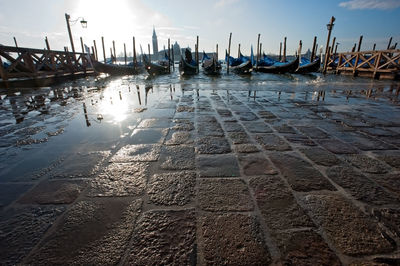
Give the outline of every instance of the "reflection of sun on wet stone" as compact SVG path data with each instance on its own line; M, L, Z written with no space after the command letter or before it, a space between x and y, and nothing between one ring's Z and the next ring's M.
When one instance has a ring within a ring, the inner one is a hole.
M279 249L280 249L283 262L281 263L284 265L338 265L336 266L342 265L338 258L325 242L322 237L312 230L308 230L306 231L291 232L285 233L281 233L277 236Z
M256 140L264 149L269 150L282 151L286 151L291 150L291 147L281 138L273 134L257 134L255 137Z
M202 155L196 156L196 164L199 171L200 177L236 177L240 176L239 166L235 155L229 154L224 154L222 155Z
M162 143L164 139L168 132L168 129L135 129L133 132L129 141L129 144L149 144Z
M147 193L151 201L156 204L167 205L178 205L182 206L190 202L193 198L196 175L195 172L184 171L178 172L156 174L151 177L149 181L148 186Z
M161 168L171 170L187 170L195 168L195 155L194 148L190 146L178 145L180 146L164 146L161 151L160 160Z
M283 230L308 227L314 227L314 225L303 209L298 204L289 189L278 175L270 175L266 176L261 176L250 179L249 185L253 190L256 201L263 218L269 228L275 230L271 233L277 235L279 230Z
M54 265L58 264L69 265L115 265L120 261L126 248L129 243L135 222L140 213L142 202L141 200L130 200L123 198L112 199L108 198L107 200L85 201L81 201L73 205L48 236L26 260L26 264L39 265Z
M324 232L337 249L346 255L355 256L378 254L389 252L394 249L390 241L384 238L377 223L354 206L349 202L338 195L331 193L327 194L314 194L304 195L301 199L302 203L315 220L324 230Z
M247 186L243 180L237 179L201 179L199 182L199 190L197 195L197 199L199 203L201 209L208 211L249 211L253 210L253 206L249 191Z
M170 131L168 134L172 136L167 136L167 139L165 143L167 145L173 145L188 144L192 144L193 142L192 136L190 132L183 131L179 131L175 132Z
M91 177L99 170L101 166L110 155L112 153L109 151L100 151L98 152L78 153L69 156L58 166L51 172L51 178L86 178Z
M145 212L138 221L133 236L132 246L128 250L128 254L125 265L166 265L170 264L183 265L195 265L197 260L196 255L196 220L194 211L190 210L182 211L153 211Z
M258 222L254 216L239 214L206 214L199 218L200 234L200 242L202 246L200 249L203 253L204 263L207 265L268 265L271 261L270 255L265 243L263 235Z
M158 160L161 148L161 145L157 144L144 144L142 145L127 145L121 148L110 160L110 162L143 162L156 161Z
M142 120L138 126L138 128L165 128L169 127L171 120L169 119L156 119L152 118L154 119L146 119Z
M230 146L228 142L225 138L221 137L204 137L196 140L196 152L200 154L217 154L230 153L231 151Z
M42 206L40 207L32 207L15 209L11 209L6 212L2 212L0 219L0 260L2 265L14 265L20 263L23 259L40 240L59 215L65 210L65 207L46 207Z
M42 182L37 186L27 193L21 198L18 201L18 203L23 204L69 204L75 201L75 200L86 186L87 182L80 180L55 180L49 181L47 180Z
M114 196L134 196L142 194L146 186L146 183L148 172L147 172L149 165L148 163L111 163L104 171L90 182L88 196L96 197L107 196L107 197Z

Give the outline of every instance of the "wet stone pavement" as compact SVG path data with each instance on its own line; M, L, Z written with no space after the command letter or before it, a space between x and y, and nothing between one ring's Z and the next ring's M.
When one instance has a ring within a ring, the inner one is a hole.
M105 142L81 141L82 150L58 160L54 157L37 176L3 179L0 188L0 265L164 265L400 265L400 108L398 102L391 102L387 99L369 99L361 91L349 99L347 94L334 91L326 94L322 100L304 92L295 94L266 91L251 92L243 91L180 89L172 92L169 87L159 87L160 95L143 109L129 108L125 111L131 118L115 138Z

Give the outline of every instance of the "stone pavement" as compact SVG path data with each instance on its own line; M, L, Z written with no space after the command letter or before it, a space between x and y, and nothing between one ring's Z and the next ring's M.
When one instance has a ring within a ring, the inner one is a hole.
M270 93L259 93L216 91L198 92L188 89L175 101L160 100L155 116L143 118L127 137L120 141L112 150L81 153L64 160L47 173L34 188L23 194L13 206L2 213L0 224L0 264L65 265L149 265L158 264L193 265L400 265L400 120L400 109L398 105L373 102L361 94L352 105L343 103L340 95L331 95L337 101L325 102L277 97ZM16 184L9 189L18 190Z

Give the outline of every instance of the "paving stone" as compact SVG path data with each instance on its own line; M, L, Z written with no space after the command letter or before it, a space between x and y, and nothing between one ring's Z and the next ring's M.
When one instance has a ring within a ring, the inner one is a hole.
M370 128L368 127L364 128L362 128L359 130L370 135L377 136L385 136L394 137L398 135L398 133L396 133L388 129L373 127Z
M6 206L12 202L16 200L25 192L30 188L33 186L30 184L25 184L11 183L9 184L0 184L0 209Z
M230 105L230 109L236 113L238 115L240 115L242 112L244 116L248 115L248 113L251 113L251 110L244 105L240 102L231 102ZM251 114L250 116L252 116Z
M140 144L138 145L127 145L121 148L110 160L110 162L119 162L123 163L130 162L144 162L157 161L160 155L161 145L157 144Z
M281 154L275 153L269 155L271 160L276 167L280 170L283 175L287 180L289 184L294 190L299 191L326 190L336 190L327 179L309 163L296 156L285 154Z
M142 195L145 189L148 173L149 163L132 162L134 163L111 163L104 171L91 181L88 191L88 195L92 197L110 197L133 196Z
M189 170L195 168L195 151L193 147L189 146L180 145L178 146L166 146L162 147L159 162L160 160L160 166L162 169L173 170Z
M171 120L167 119L158 119L152 118L154 119L146 119L142 120L138 126L138 128L167 128L170 126Z
M383 136L380 140L367 137L366 136L351 132L349 132L344 136L339 136L340 138L361 150L365 151L376 150L386 150L395 149L395 147L382 141L380 141L382 140L386 141Z
M301 198L303 205L313 217L316 222L323 228L324 232L336 248L345 255L354 256L380 254L393 251L394 247L383 235L377 223L362 212L349 202L338 195L331 193L327 194L312 194L306 195Z
M6 212L2 212L0 216L0 261L2 265L15 265L21 263L22 259L27 255L40 240L59 215L66 209L62 206L55 207L45 206L41 206L39 207L27 207L19 209L11 209Z
M244 128L236 121L225 121L224 124L225 130L228 132L245 132Z
M257 147L256 145L252 144L238 144L234 146L234 149L236 153L256 153L260 151Z
M208 211L249 211L253 210L253 205L249 191L247 186L243 180L229 178L231 179L200 179L198 182L198 187L197 200L201 209Z
M294 134L283 134L282 136L288 141L292 143L304 146L316 146L317 144L309 138L305 136L298 133Z
M138 220L133 236L132 246L128 250L128 255L124 265L195 265L197 260L196 237L196 219L193 210L185 210L183 211L151 211L144 213L142 217Z
M259 119L254 113L250 112L243 111L239 111L234 113L239 117L239 120L244 121L254 121Z
M278 175L270 176L263 176L252 178L249 183L254 192L254 196L263 218L269 228L273 230L272 234L278 234L278 230L284 230L302 227L314 227L314 225L303 209L297 204L295 199L289 189L284 183Z
M400 237L400 209L388 208L384 208L380 209L376 209L372 211L375 217L388 228L392 231L392 233L398 237Z
M197 132L199 136L209 136L220 137L224 136L224 133L219 123L215 122L200 122L196 124Z
M93 176L99 170L101 166L112 153L109 151L100 151L98 152L91 152L79 153L68 156L67 158L50 173L51 178L89 178Z
M156 129L150 128L148 129L135 129L132 134L129 141L129 144L152 144L163 143L164 139L168 132L168 129Z
M341 164L341 161L335 155L324 149L317 147L313 147L309 148L305 148L299 150L305 154L308 158L317 164L325 166L333 166Z
M277 117L271 112L264 110L260 111L258 111L258 114L261 118L266 119L276 119Z
M196 140L196 152L199 154L217 154L230 153L231 151L230 145L226 139L222 137L204 137Z
M181 171L183 172L173 172L156 174L151 177L148 184L147 194L148 194L150 201L156 204L167 205L178 205L182 206L188 203L192 200L194 193L195 182L196 176L195 172Z
M217 108L216 110L218 114L222 117L232 117L232 112L230 110L226 109L221 109Z
M295 134L297 133L295 129L292 127L284 123L280 123L278 124L273 126L275 130L279 132L280 133L284 133Z
M331 152L337 154L354 154L358 153L356 149L351 146L351 145L335 139L330 139L326 140L319 140L318 143L326 149Z
M384 165L384 164L377 160L367 156L365 155L357 154L355 155L348 155L344 157L346 161L350 162L350 163L364 172L370 173L383 174L388 172L389 171L388 167Z
M196 122L201 123L199 122L212 123L218 123L218 122L215 116L211 115L200 115L196 117Z
M231 140L233 144L240 144L249 143L251 142L249 136L244 132L230 132L229 131L228 136Z
M173 125L171 129L177 131L190 131L194 130L194 124L191 120L187 119L174 119L173 121Z
M301 231L285 233L281 233L277 236L279 248L281 252L282 265L342 265L339 259L324 241L320 235L311 230L306 231Z
M247 176L263 175L270 174L276 174L277 172L269 161L261 154L253 154L251 155L243 155L239 156L239 162L243 170L243 173Z
M202 155L196 156L196 162L197 168L199 172L200 177L236 177L240 176L239 168L237 160L235 156L230 154L225 154L223 155Z
M175 131L177 132L170 131L166 139L165 144L168 145L175 145L188 144L192 144L193 142L193 138L191 133L186 131Z
M330 138L330 135L329 135L324 131L316 127L309 127L301 126L297 126L297 129L312 139L325 139Z
M399 174L397 173L388 173L384 174L372 174L368 176L375 181L377 183L396 195L400 200L400 181Z
M124 199L112 199L108 198L107 200L89 201L80 201L71 208L57 225L53 232L45 238L36 249L25 261L27 264L42 265L53 265L57 264L72 265L106 265L117 264L121 259L128 244L133 231L133 226L140 212L142 202L139 200L132 201Z
M87 183L86 181L78 180L47 180L40 183L35 187L18 200L18 203L23 204L69 204L75 201L75 200L85 188Z
M176 111L179 112L194 112L195 108L191 106L181 104L177 106Z
M268 250L264 242L262 233L258 221L252 216L237 214L224 214L220 215L214 214L206 214L199 219L201 248L203 262L199 264L210 265L267 265L272 261Z
M400 151L385 151L377 153L377 158L385 162L391 166L395 168L400 169Z
M273 134L257 134L255 137L256 140L264 149L269 150L282 151L286 151L291 150L291 147L281 138Z
M270 126L269 126L265 123L261 121L253 121L251 122L242 122L244 126L249 132L254 133L272 133L272 130Z
M394 203L398 202L398 199L397 199L382 188L370 180L362 174L349 167L335 166L330 168L326 171L329 178L350 193L352 196L361 201L378 205Z

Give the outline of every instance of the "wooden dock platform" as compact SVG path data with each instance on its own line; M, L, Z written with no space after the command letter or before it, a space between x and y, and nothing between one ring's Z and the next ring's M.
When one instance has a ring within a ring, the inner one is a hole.
M333 72L337 74L341 74L357 76L370 77L376 79L400 79L400 49L391 49L387 50L380 50L353 52L347 52L329 55L328 56L327 69L329 72Z
M91 64L90 60L86 57L84 53L74 53L66 51L59 51L44 49L37 49L7 46L0 46L0 87L10 88L15 87L26 87L49 86L55 82L87 76L96 74Z

